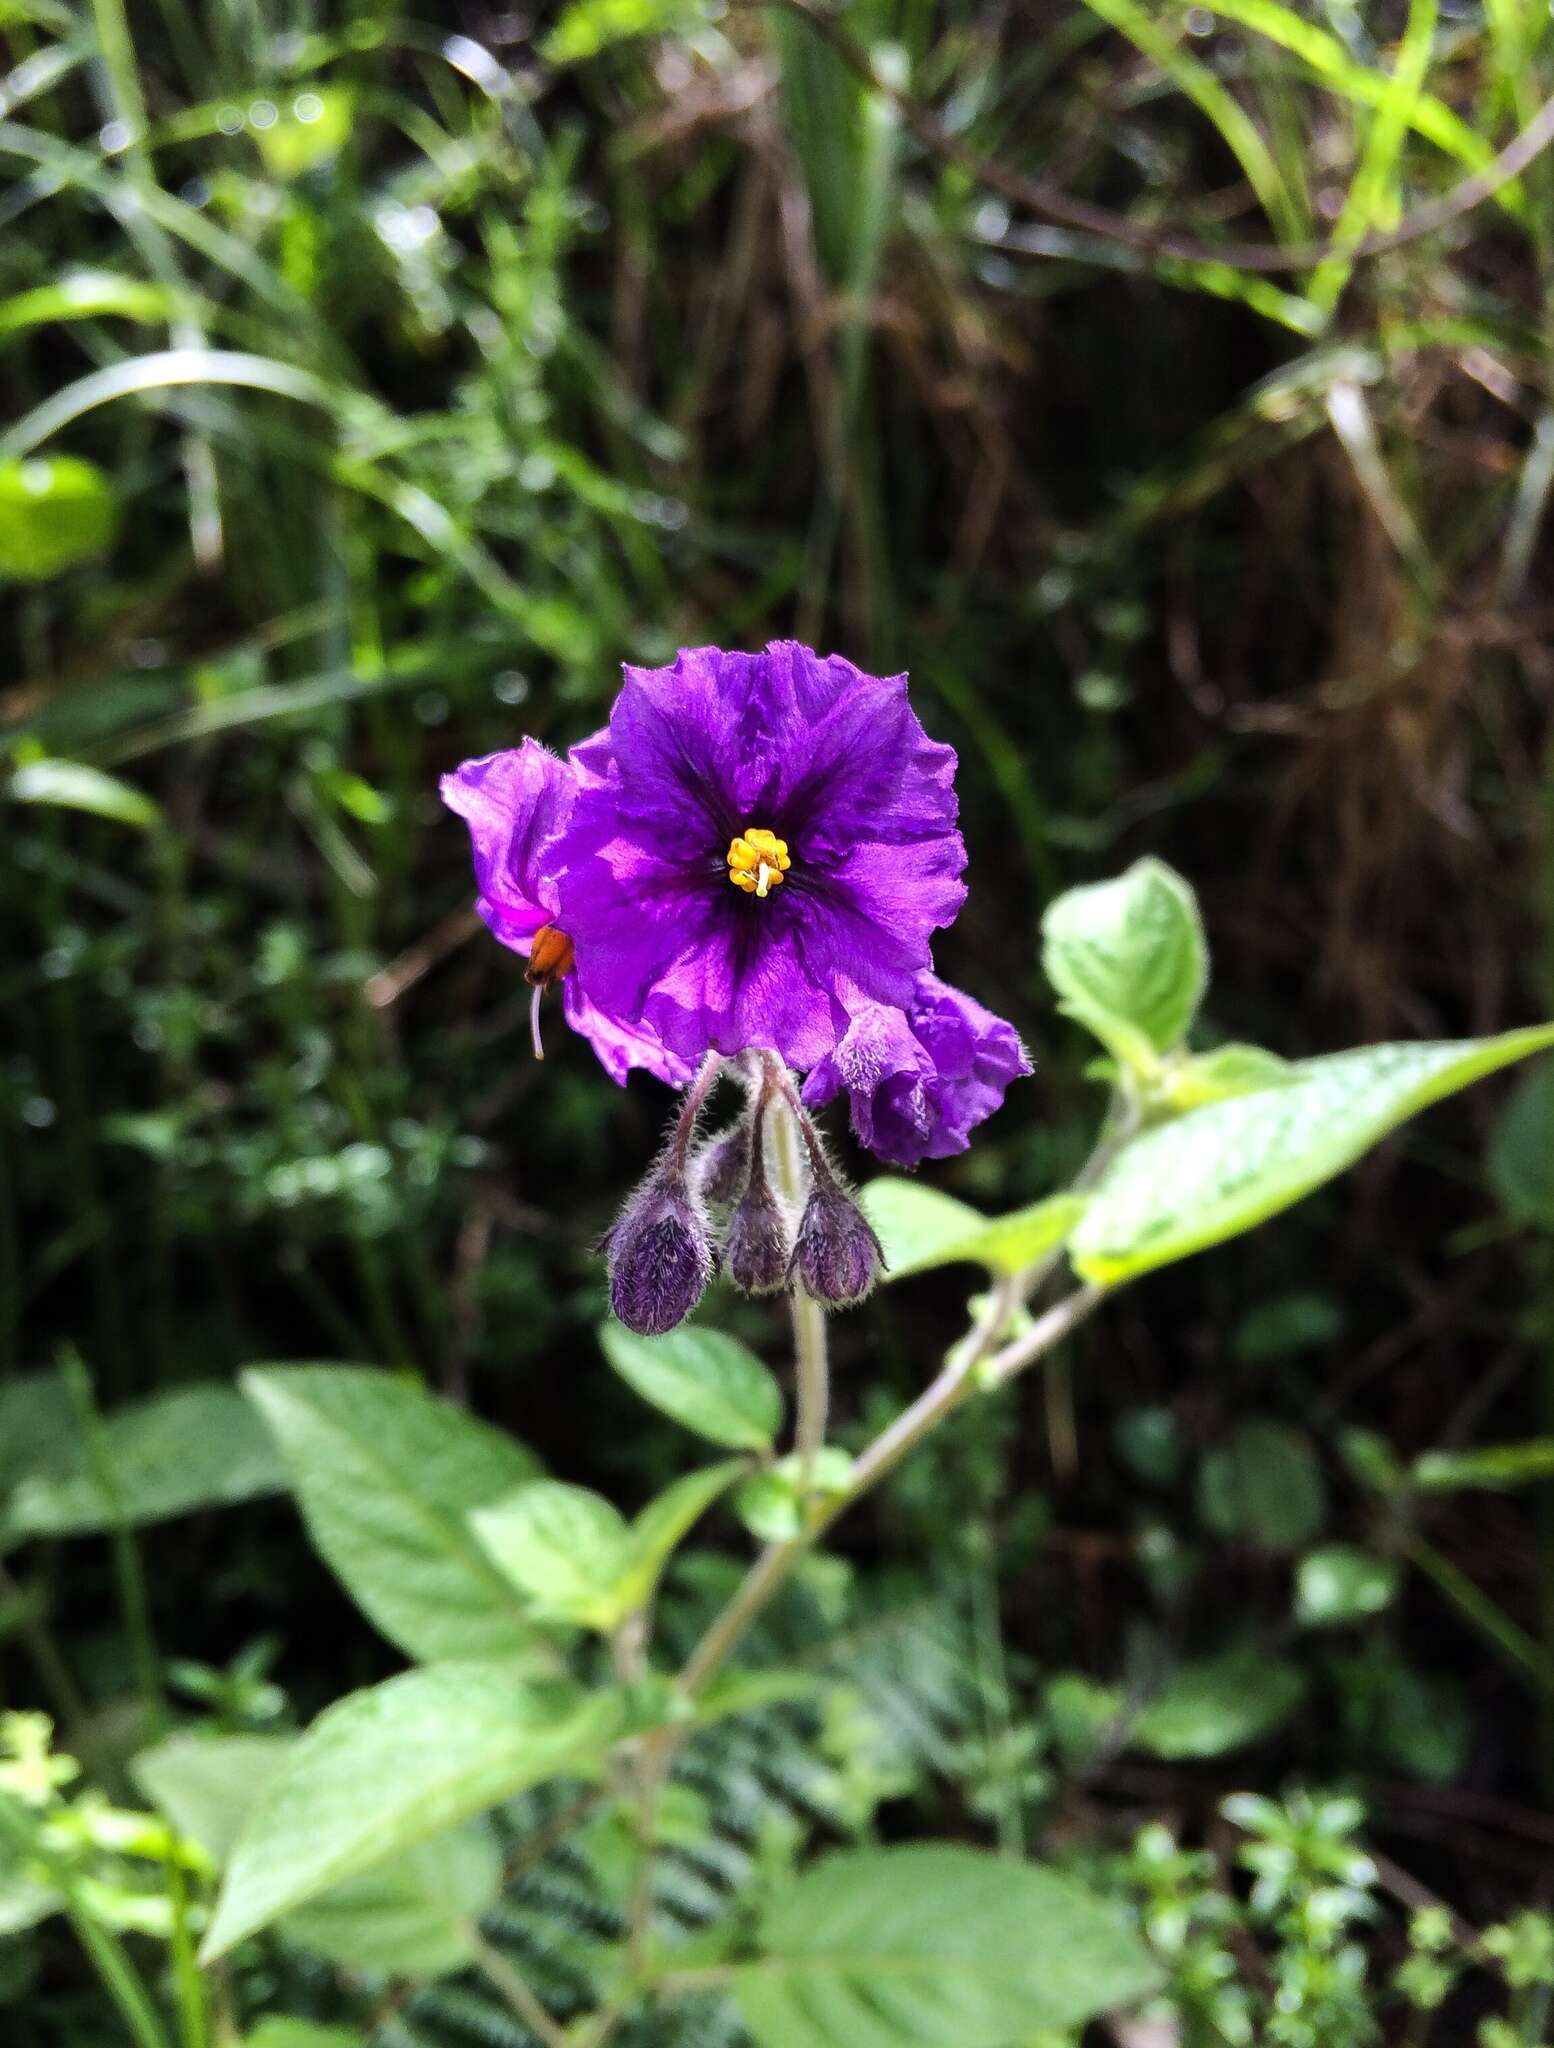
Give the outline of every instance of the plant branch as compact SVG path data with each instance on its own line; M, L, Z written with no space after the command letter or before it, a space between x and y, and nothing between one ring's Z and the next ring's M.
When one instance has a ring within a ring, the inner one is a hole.
M1371 233L1349 247L1333 240L1295 245L1206 241L1176 230L1154 228L1115 211L1077 198L1046 178L1026 175L968 146L914 97L879 76L869 52L816 0L759 0L801 16L861 81L892 104L904 124L931 153L965 170L983 186L1040 217L1153 256L1256 273L1308 271L1333 258L1352 263L1382 255L1434 233L1481 206L1522 173L1554 140L1554 95L1545 101L1525 127L1493 159L1438 198L1413 210L1392 230Z
M572 2038L568 2030L554 2019L527 1981L503 1953L490 1943L472 1926L469 1931L479 1969L515 2013L546 2048L572 2048Z

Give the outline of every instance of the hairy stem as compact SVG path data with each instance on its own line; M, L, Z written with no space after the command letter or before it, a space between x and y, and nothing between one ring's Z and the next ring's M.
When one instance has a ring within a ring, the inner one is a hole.
M789 1294L796 1362L795 1451L799 1461L800 1489L807 1497L811 1484L815 1459L825 1440L829 1405L829 1375L826 1319L822 1306L795 1279ZM776 1135L776 1156L780 1186L795 1210L801 1208L804 1194L802 1145L803 1127L791 1099L791 1085L774 1079L770 1069L778 1064L770 1061L765 1090L778 1096L771 1106ZM758 1111L755 1142L760 1143Z

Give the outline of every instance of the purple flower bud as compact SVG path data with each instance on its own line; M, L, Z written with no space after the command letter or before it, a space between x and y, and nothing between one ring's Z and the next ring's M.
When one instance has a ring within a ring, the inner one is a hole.
M792 1265L811 1296L828 1306L839 1307L858 1302L870 1292L884 1267L883 1251L876 1234L860 1209L829 1174L817 1174L801 1220Z
M607 1240L611 1305L620 1322L639 1335L662 1335L680 1324L698 1303L713 1271L713 1253L705 1223L679 1175L661 1173L650 1176L634 1195Z
M743 1292L756 1295L774 1292L787 1286L794 1245L791 1221L783 1204L774 1196L763 1172L758 1172L735 1210L724 1242L724 1260L731 1282Z
M749 1178L750 1136L747 1124L740 1121L707 1141L698 1152L693 1163L693 1181L702 1199L717 1210L730 1210L740 1200Z

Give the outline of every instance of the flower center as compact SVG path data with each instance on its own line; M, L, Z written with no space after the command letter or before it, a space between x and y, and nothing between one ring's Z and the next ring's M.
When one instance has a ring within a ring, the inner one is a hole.
M749 827L731 841L727 856L728 875L731 882L743 891L764 899L771 888L780 884L791 864L787 843L763 827Z

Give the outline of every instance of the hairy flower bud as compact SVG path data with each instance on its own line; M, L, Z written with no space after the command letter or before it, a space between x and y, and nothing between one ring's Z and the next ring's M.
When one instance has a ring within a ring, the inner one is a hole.
M870 1292L884 1267L882 1246L861 1210L828 1173L816 1175L800 1224L791 1266L811 1296L830 1307L846 1306L861 1300Z
M774 1196L763 1172L757 1172L733 1214L724 1243L724 1260L731 1282L743 1292L758 1295L777 1291L788 1284L794 1241L790 1218L783 1204Z
M693 1163L693 1181L701 1198L717 1210L732 1209L745 1190L749 1176L750 1137L747 1124L741 1121L714 1136L701 1147Z
M607 1239L611 1306L623 1325L640 1335L661 1335L681 1324L700 1300L713 1270L713 1251L704 1220L679 1174L657 1172L649 1178L634 1195Z

